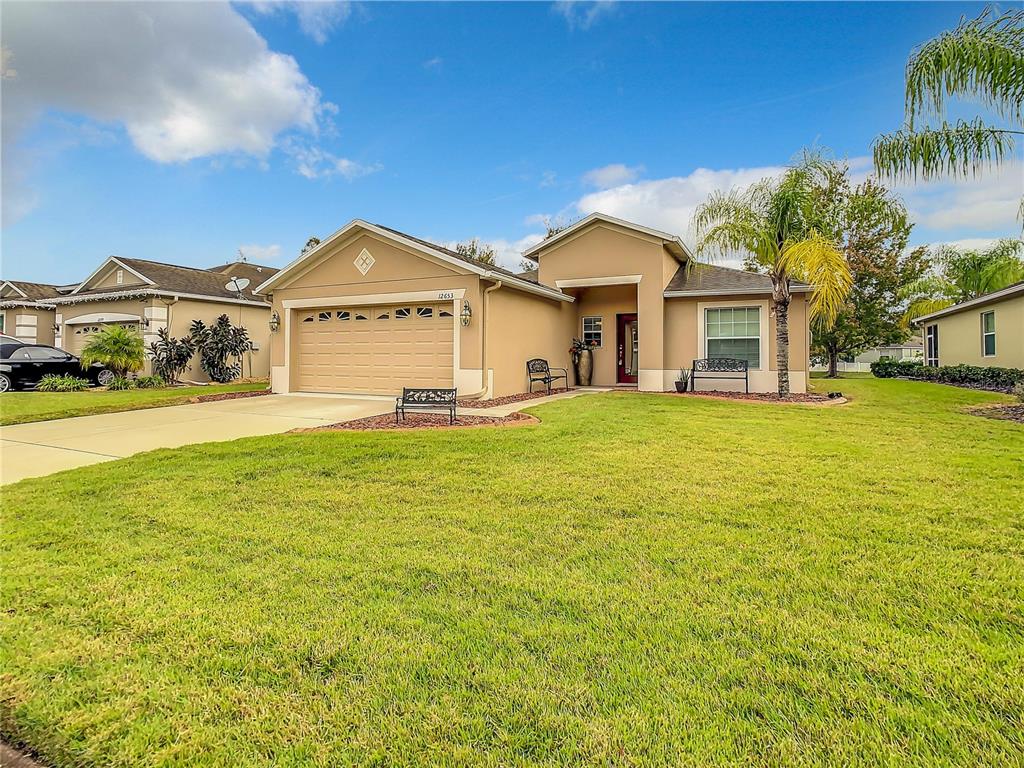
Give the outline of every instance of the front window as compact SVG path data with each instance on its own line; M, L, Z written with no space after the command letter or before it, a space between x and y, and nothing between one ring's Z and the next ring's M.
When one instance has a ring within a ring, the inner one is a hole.
M926 329L926 365L933 367L938 367L939 363L939 334L937 325L929 325Z
M602 318L597 315L592 317L584 317L582 320L582 339L585 344L592 345L599 347L603 346Z
M995 311L982 312L982 336L983 356L988 357L995 356L996 352L996 342Z
M706 358L733 358L747 361L749 368L760 369L760 311L758 307L740 307L738 308L710 308L705 310L705 326Z

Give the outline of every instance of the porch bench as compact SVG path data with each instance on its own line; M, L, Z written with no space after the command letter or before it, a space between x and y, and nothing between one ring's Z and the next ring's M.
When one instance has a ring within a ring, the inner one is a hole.
M531 393L534 382L539 382L545 384L550 394L552 383L559 380L564 380L567 388L568 386L568 371L563 368L556 368L552 369L549 365L547 360L538 358L527 360L527 369L529 381L529 390ZM560 375L553 373L553 371L561 371Z
M707 358L693 360L690 381L690 390L696 392L696 378L711 379L719 379L744 380L745 393L749 393L749 375L748 364L746 360L727 358Z
M447 411L452 425L456 416L457 388L412 388L404 387L402 395L396 399L395 413L397 425L406 415L406 411L412 410L427 411Z

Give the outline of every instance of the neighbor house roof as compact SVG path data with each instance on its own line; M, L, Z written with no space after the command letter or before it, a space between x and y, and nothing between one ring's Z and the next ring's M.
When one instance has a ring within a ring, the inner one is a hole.
M555 243L596 222L603 222L639 232L662 240L676 258L681 259L691 258L691 254L679 236L597 212L593 213L564 229L550 236L523 252L523 255L536 260L535 254L546 249Z
M767 275L714 265L699 263L694 263L690 266L680 266L664 291L665 297L735 294L760 294L773 292L771 280ZM790 290L794 293L800 293L812 290L811 286L801 282L790 280Z
M316 257L321 251L356 229L360 229L424 252L444 262L459 265L487 279L502 281L510 287L562 301L572 302L575 298L557 289L522 278L510 270L483 262L423 239L396 230L359 219L353 219L349 223L303 254L256 288L255 293L262 294L279 282L301 265Z
M60 290L64 286L24 281L5 280L0 283L0 293L5 289L10 289L10 295L0 297L0 307L31 306L43 308L51 307L47 300L60 295Z
M913 319L915 324L957 313L964 310L1024 294L1024 280L1007 287L961 303Z
M113 299L143 295L179 295L192 298L255 302L265 304L265 299L254 295L253 290L261 279L265 280L278 270L268 267L258 267L263 272L257 272L254 265L243 263L247 269L236 269L230 274L210 270L126 257L110 257L72 294L52 300L57 304L66 304L105 298ZM87 289L83 287L110 263L124 268L136 275L142 284ZM231 277L249 276L238 272L252 272L251 282L241 294L227 289L226 285Z

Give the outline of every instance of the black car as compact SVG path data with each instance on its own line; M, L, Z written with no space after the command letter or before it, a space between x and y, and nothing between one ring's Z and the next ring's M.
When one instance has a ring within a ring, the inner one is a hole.
M48 374L62 375L67 374L81 378L85 378L95 385L107 385L114 377L114 373L97 362L83 370L79 358L55 347L43 345L25 344L20 342L10 343L0 343L0 392L5 392L13 389L34 387L42 377Z

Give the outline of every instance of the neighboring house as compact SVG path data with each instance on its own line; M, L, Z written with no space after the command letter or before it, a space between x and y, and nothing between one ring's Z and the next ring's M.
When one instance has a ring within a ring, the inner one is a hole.
M915 319L914 323L923 329L925 344L925 363L932 366L966 364L978 366L1007 367L1024 369L1024 281L1008 287Z
M54 340L54 323L55 307L49 300L73 290L75 286L59 286L48 284L8 280L0 282L0 332L17 338L25 343L52 345Z
M256 293L271 296L278 330L271 337L271 379L274 392L396 393L404 386L456 387L466 397L496 397L527 391L526 361L543 357L553 366L570 368L569 346L573 336L596 342L593 384L635 386L644 391L671 390L680 368L689 368L696 357L737 357L749 360L752 391L772 391L777 388L776 349L769 277L733 269L687 265L692 258L679 237L596 213L536 245L524 254L539 263L538 270L519 274L474 260L434 244L360 219L351 222L259 286ZM790 317L791 390L804 393L807 383L809 330L808 307L809 286L794 283ZM704 387L735 388L743 382L702 380Z
M277 271L273 268L238 262L221 265L210 269L191 268L125 257L109 257L85 280L66 294L45 300L53 309L52 327L56 330L52 344L78 355L91 335L106 325L119 324L138 328L148 349L160 329L167 328L171 336L182 337L188 334L191 323L198 318L209 325L226 313L234 325L245 327L256 348L244 362L243 375L261 377L269 374L270 304L265 299L253 295L253 288ZM199 381L208 380L195 357L183 374L183 379ZM242 292L231 291L226 286L232 277L247 277L251 282Z

